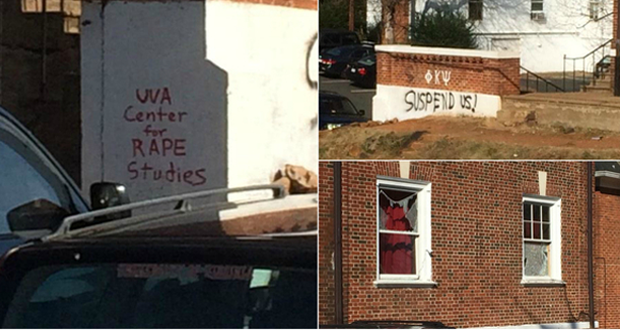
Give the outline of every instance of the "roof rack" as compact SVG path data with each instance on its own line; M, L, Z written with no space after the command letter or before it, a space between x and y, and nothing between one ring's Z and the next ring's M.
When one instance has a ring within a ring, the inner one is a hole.
M374 47L375 45L375 43L371 41L369 41L365 40L367 41L362 41L361 44L363 46Z
M280 199L286 197L286 190L282 185L276 184L264 184L262 185L255 185L242 187L213 189L187 193L141 201L79 214L65 218L57 230L53 233L43 238L43 240L47 240L56 239L66 235L71 231L71 226L75 223L80 221L91 222L98 217L116 214L120 212L149 207L169 203L178 202L173 209L182 212L188 212L192 210L189 200L217 195L251 191L262 190L273 190L273 199Z
M314 229L315 230L310 230L298 232L284 232L266 233L258 235L244 237L240 237L237 239L253 239L257 237L264 238L269 238L292 237L314 237L318 235L318 230Z

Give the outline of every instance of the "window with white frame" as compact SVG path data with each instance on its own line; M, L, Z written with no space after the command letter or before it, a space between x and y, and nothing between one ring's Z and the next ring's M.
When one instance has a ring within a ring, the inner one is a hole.
M561 274L561 199L544 196L528 195L524 195L522 207L523 241L523 284L544 282L553 283L562 283Z
M591 19L595 19L595 20L599 18L601 10L602 10L602 1L600 0L590 0L589 5L589 15Z
M405 285L409 284L434 285L432 281L431 252L430 205L431 191L431 184L427 182L387 177L377 177L377 280L375 285Z
M531 11L532 13L543 12L543 0L531 0Z
M468 15L469 20L482 20L483 18L483 0L469 0L468 5L469 17Z

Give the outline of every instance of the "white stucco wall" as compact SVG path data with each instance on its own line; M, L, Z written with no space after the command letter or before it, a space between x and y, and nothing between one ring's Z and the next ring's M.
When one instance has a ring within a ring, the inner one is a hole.
M482 49L495 50L512 50L520 52L522 66L534 72L559 72L563 70L563 56L572 57L579 57L585 55L600 45L612 38L612 16L608 16L597 21L591 20L589 16L589 0L545 0L543 5L545 20L532 20L530 13L531 5L529 1L493 0L484 1L483 20L477 23L477 30L480 34L479 42ZM613 1L604 1L604 10L600 12L600 17L612 12ZM583 62L577 62L577 69L582 70ZM592 63L588 62L585 69L591 71Z
M373 120L382 121L390 120L396 118L400 120L416 119L432 115L449 115L453 116L464 115L480 117L496 117L497 111L501 109L501 101L500 96L476 93L453 92L448 90L411 87L381 85L377 85L377 92L373 99Z
M534 72L559 72L563 70L563 56L578 57L585 55L600 45L612 38L612 16L606 14L612 14L613 0L603 0L603 8L598 17L605 17L595 21L589 18L589 0L544 0L544 20L532 20L530 15L531 1L497 0L484 0L483 20L476 22L476 30L479 35L479 48L487 50L506 50L519 52L521 57L521 65ZM415 0L415 12L431 11L441 4L448 4L468 15L468 0ZM367 21L369 26L375 25L380 16L381 0L367 0ZM586 70L591 71L593 61L589 60L586 64ZM577 69L582 70L583 62L577 62ZM572 69L572 62L566 64ZM606 52L609 53L609 45Z
M228 125L229 185L234 186L265 182L276 169L287 163L302 165L316 173L318 169L318 138L317 123L318 96L316 88L311 88L307 81L308 49L312 50L309 70L312 80L316 81L318 72L318 51L315 44L318 24L316 11L283 7L221 1L209 1L207 7L207 59L215 63L228 73Z
M276 170L288 162L317 171L316 90L308 80L308 53L317 30L316 11L272 6L218 1L121 2L109 0L102 14L100 3L84 2L82 20L82 114L83 118L82 177L84 192L93 183L101 180L118 182L128 186L132 200L137 200L208 188L268 183ZM158 112L160 108L165 112L175 113L174 117L168 115L162 120L138 122L137 112ZM148 127L154 131L167 130L155 137L144 131ZM153 170L142 170L145 163Z

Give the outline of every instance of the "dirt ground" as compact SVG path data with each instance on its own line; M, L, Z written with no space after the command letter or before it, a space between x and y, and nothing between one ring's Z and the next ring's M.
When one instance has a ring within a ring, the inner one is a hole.
M442 116L430 116L421 119L381 124L374 122L361 125L344 127L319 133L319 155L321 159L485 159L620 159L620 132L615 132L576 128L559 125L549 126L521 124L513 127L504 126L493 118L452 117Z

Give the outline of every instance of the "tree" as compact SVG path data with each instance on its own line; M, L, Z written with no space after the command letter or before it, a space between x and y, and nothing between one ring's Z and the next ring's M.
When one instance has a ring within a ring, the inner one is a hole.
M469 48L473 49L477 48L474 24L467 19L461 12L453 10L448 7L442 7L430 12L417 14L411 28L411 36L412 44L416 46L450 47L457 48Z
M346 29L348 24L348 2L345 0L324 0L320 2L319 15L319 27L323 29L327 28L332 29Z
M349 29L349 7L350 3L349 0L321 0L319 4L319 29ZM354 0L354 30L357 32L365 33L366 25L366 5L365 0Z

